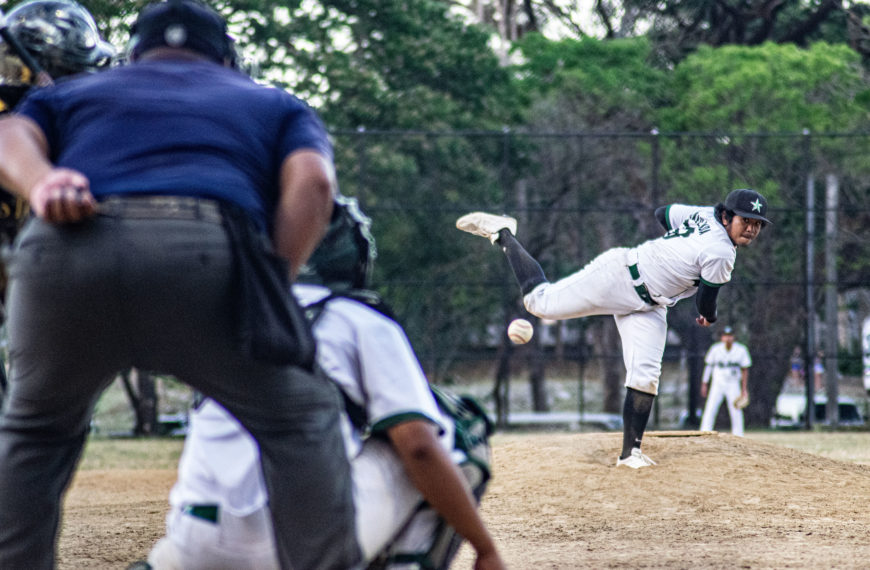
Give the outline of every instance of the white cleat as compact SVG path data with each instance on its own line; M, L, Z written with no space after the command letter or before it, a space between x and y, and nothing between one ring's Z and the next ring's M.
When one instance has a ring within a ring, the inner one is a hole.
M652 466L657 464L647 456L641 452L640 448L633 448L630 455L624 459L618 459L616 463L616 467L623 466L629 467L635 469Z
M459 218L456 223L456 227L461 230L472 234L488 238L493 244L498 238L499 231L503 229L508 229L512 235L516 235L517 225L517 221L514 217L496 215L484 212L472 212Z

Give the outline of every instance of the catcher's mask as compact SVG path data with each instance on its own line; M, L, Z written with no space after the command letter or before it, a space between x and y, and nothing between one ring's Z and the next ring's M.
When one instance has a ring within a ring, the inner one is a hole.
M102 39L92 15L83 6L72 0L29 0L18 5L6 15L6 22L9 30L53 79L82 72L93 71L109 64L116 52L112 45ZM9 60L19 59L3 44L1 73L4 81L30 84L30 70L22 71L23 65Z
M130 58L135 60L148 50L159 47L167 47L188 49L205 56L219 63L235 66L236 56L234 41L228 34L225 19L211 8L195 0L169 0L150 4L141 11L131 30L129 53Z
M335 201L331 222L323 239L308 261L301 269L297 281L301 283L310 283L324 285L332 289L363 289L368 288L374 261L377 255L375 241L371 233L371 219L362 213L355 198L339 196Z

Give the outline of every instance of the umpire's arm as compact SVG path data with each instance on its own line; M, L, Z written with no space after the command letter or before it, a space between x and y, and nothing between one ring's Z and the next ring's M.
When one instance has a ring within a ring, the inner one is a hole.
M47 159L47 146L46 139L40 128L32 120L14 115L9 115L0 119L0 155L2 159L0 163L0 184L23 198L28 199L30 190L35 186L37 182L51 170L53 166Z
M331 216L334 196L338 192L334 168L331 159L318 151L306 149L296 151L287 156L283 161L280 174L280 196L274 226L274 241L277 252L289 261L291 278L295 278L301 266L305 263L324 235Z
M76 222L93 215L96 210L96 201L90 192L88 179L81 173L71 169L55 167L48 159L49 152L47 140L41 128L31 119L23 116L13 115L0 119L0 184L28 201L36 215L52 223Z

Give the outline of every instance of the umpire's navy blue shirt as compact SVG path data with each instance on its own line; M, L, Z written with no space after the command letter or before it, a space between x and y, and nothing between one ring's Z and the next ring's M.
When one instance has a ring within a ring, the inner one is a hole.
M80 171L90 179L91 191L98 200L108 195L137 194L195 196L235 203L248 211L263 228L271 228L279 192L280 165L289 154L300 149L313 149L332 157L332 150L321 121L305 103L281 90L262 86L240 73L208 61L152 60L117 68L32 91L15 111L34 120L46 134L52 163Z

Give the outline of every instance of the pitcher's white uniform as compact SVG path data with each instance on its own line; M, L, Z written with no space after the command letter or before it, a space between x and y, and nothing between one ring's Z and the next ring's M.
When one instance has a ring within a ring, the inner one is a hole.
M613 315L622 341L624 363L627 370L625 386L656 396L661 372L661 360L665 347L667 328L666 318L667 308L680 300L694 295L701 280L708 286L719 287L730 281L737 251L722 224L716 221L713 207L674 204L667 207L666 218L669 231L662 237L645 242L634 248L614 248L602 253L579 271L558 281L542 283L524 297L524 305L529 312L541 318L557 320L595 315Z
M725 342L717 342L712 345L706 354L705 361L706 365L701 382L707 383L712 378L700 426L701 431L712 431L722 400L726 400L732 428L732 434L739 436L744 436L744 421L743 410L736 407L734 403L742 392L742 382L743 370L751 367L752 362L750 354L746 346L738 342L733 342L729 351Z
M167 535L153 549L148 561L158 570L191 569L263 570L278 568L265 489L255 442L236 420L214 401L206 400L194 413L179 467L179 478L170 494L171 511L167 517ZM441 442L458 465L465 455L453 449L454 425L438 408L424 375L403 330L397 323L359 302L338 297L329 301L314 326L318 362L332 380L336 381L349 398L367 411L369 429L373 435L404 421L425 419L442 427ZM366 562L371 561L406 524L423 499L408 478L396 453L384 438L365 436L345 415L342 427L352 471L357 537ZM437 520L430 510L403 531L397 548L404 553L425 550ZM321 286L297 285L292 289L303 307L325 298L331 291ZM218 505L216 523L191 515L198 505Z

